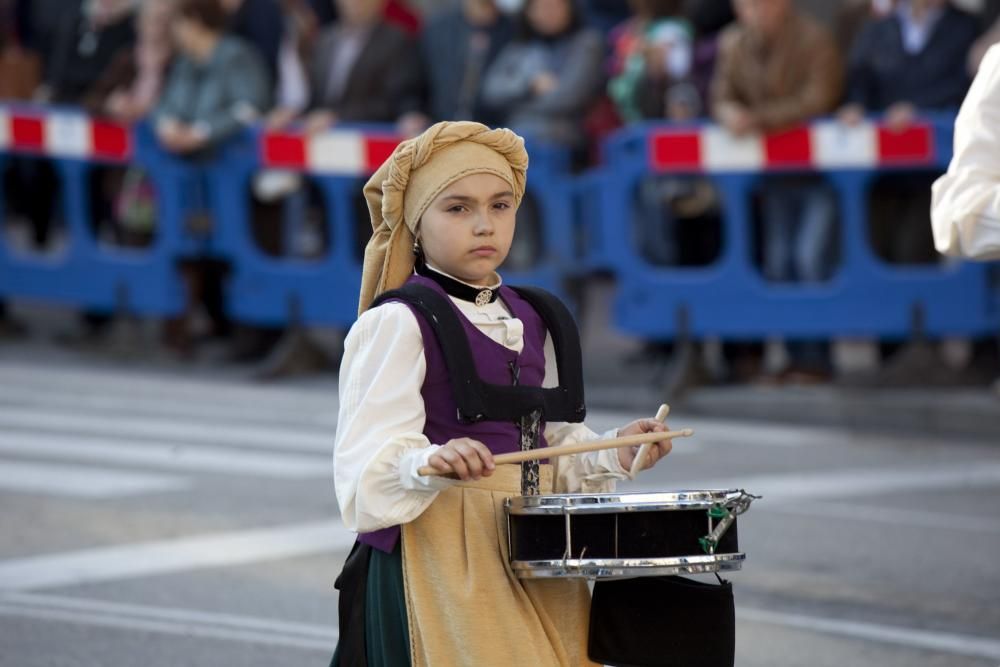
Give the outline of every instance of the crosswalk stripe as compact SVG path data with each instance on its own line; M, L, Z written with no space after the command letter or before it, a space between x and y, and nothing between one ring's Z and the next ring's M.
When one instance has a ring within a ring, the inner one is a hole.
M799 472L785 475L772 475L685 481L685 489L717 489L744 488L748 491L763 496L762 505L781 500L833 498L843 499L852 497L885 494L894 492L943 488L964 488L1000 485L1000 463L972 463L947 466L924 467L908 469L878 469L842 470L820 473Z
M245 424L281 425L295 430L332 432L336 425L336 404L321 412L273 406L266 401L259 400L233 405L202 401L181 397L154 397L123 394L65 392L56 387L0 386L0 405L25 407L35 409L82 411L92 414L106 414L110 419L125 415L160 418L226 421Z
M284 479L303 479L332 477L332 456L322 456L284 453L277 454L174 442L113 442L89 436L71 435L54 435L6 431L0 434L0 452L30 457L82 460L114 464L137 465L161 469L257 476Z
M44 593L27 593L9 592L0 594L0 602L28 607L52 609L60 609L110 614L139 618L186 622L277 633L336 641L337 631L327 626L298 623L272 619L180 608L155 606L82 598Z
M41 464L0 460L0 490L45 494L96 499L124 497L153 492L176 491L187 487L190 483L185 478L155 474L106 470L98 468L63 464Z
M179 441L250 448L295 449L317 452L332 452L335 431L327 433L298 431L290 429L260 426L245 426L229 423L211 423L181 422L175 419L140 418L124 415L113 417L37 409L0 407L0 429L17 429L123 438Z
M132 617L100 611L37 607L5 602L0 597L0 615L20 617L137 631L159 633L190 638L207 638L269 646L275 646L322 652L330 655L336 646L337 634L333 633L325 638L293 635L275 632L270 632L177 620Z
M332 378L327 383L309 387L257 385L248 385L245 379L235 380L213 377L192 378L166 374L126 372L95 368L72 369L59 366L29 365L5 360L0 362L0 385L20 387L49 388L63 392L76 392L81 395L102 394L138 396L160 399L194 400L211 404L238 406L255 403L269 404L273 407L303 411L324 411L336 409L336 385Z
M1000 520L978 514L971 516L892 507L882 507L872 504L817 503L798 503L767 506L767 511L783 514L809 517L832 518L844 520L887 524L885 525L924 528L931 528L948 531L961 531L977 533L1000 534Z
M995 639L935 631L924 628L914 629L872 623L776 612L757 609L737 608L737 618L747 621L772 624L852 638L900 645L912 648L952 654L986 658L1000 661L1000 641Z
M337 550L346 550L353 544L355 536L338 521L329 520L257 529L91 549L0 561L0 591L22 591L160 575L205 568L242 565L319 554Z

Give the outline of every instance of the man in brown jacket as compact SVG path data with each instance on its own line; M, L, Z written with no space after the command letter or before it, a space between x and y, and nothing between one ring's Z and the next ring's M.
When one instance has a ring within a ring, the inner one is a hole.
M711 98L716 119L736 134L760 131L780 130L832 111L840 101L844 76L842 59L831 34L816 22L795 10L792 0L733 0L738 20L720 35L720 50L711 87Z
M791 0L733 0L739 22L726 29L720 37L720 51L710 91L714 118L734 135L779 131L832 111L840 100L843 83L843 65L832 35L814 21L796 11ZM836 260L835 203L832 193L820 177L804 174L768 176L761 186L764 275L771 281L808 282L829 280ZM828 378L831 372L828 341L792 341L787 345L791 363L783 376L790 381L814 381Z

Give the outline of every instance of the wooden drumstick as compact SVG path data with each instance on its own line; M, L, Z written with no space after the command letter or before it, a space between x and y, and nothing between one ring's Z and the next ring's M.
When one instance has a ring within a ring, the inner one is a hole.
M683 430L654 433L644 433L603 440L576 443L554 447L548 447L530 450L497 455L493 459L495 464L501 465L581 453L639 445L667 439L693 436L693 429L681 429ZM447 475L428 465L418 469L418 474L422 476Z
M653 443L646 443L641 446L633 461L630 471L630 475L634 478L638 472L644 468L649 451ZM657 421L664 422L670 411L669 404L661 404L654 418Z

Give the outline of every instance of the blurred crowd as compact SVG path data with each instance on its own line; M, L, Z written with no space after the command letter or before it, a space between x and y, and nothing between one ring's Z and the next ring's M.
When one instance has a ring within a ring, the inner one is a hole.
M149 119L164 149L197 160L245 126L255 124L317 133L344 123L392 123L408 137L440 119L470 119L509 127L537 141L566 147L576 169L600 162L600 139L621 125L647 120L715 120L736 135L777 130L829 114L851 126L876 113L894 128L904 128L924 112L957 111L986 48L1000 39L1000 0L811 0L305 0L0 0L0 98L82 106L91 113L125 122ZM758 257L763 274L772 281L824 281L835 271L838 253L836 200L821 176L799 174L767 178L759 193ZM708 262L717 248L718 205L711 185L696 178L650 178L639 187L634 225L638 247L650 263L687 265ZM928 221L929 185L935 174L914 173L882 178L872 199L871 245L889 262L936 262ZM44 162L25 161L4 174L6 192L31 224L34 243L45 245L53 212L53 175ZM98 187L106 193L109 216L129 219L118 238L150 233L149 206L144 207L141 174L110 176ZM267 252L282 254L279 226L268 222L267 200L301 186L280 173L260 177L255 189L261 200L254 235ZM790 369L823 378L831 371L826 342L789 341Z

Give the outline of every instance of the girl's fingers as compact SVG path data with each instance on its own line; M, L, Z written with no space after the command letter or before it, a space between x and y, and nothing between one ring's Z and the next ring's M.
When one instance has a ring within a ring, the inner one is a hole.
M457 447L457 449L468 471L468 475L474 479L480 478L482 472L482 462L479 456L479 452L473 447L467 443L463 443Z
M453 473L451 465L447 463L440 454L432 455L428 460L428 464L434 468L439 472L443 474Z
M493 456L489 449L482 443L478 441L470 439L468 442L477 452L482 465L483 472L488 475L495 469L495 465L493 461Z
M468 479L469 475L469 470L463 457L453 448L446 448L442 450L442 455L451 467L453 472L461 479Z

